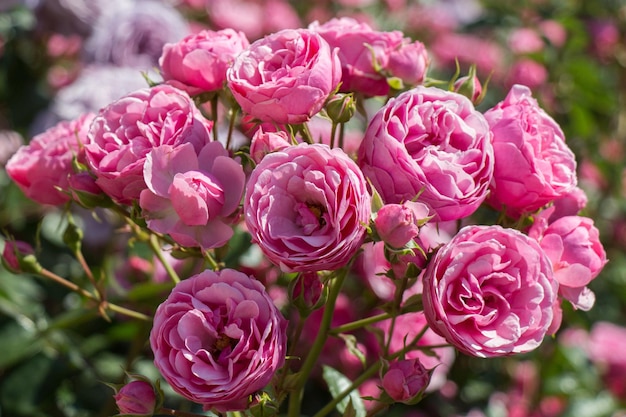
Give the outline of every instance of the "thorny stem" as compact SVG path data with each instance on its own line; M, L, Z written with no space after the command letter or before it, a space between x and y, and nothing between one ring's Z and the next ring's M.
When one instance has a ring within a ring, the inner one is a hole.
M290 393L288 407L288 417L300 417L301 402L305 385L318 359L324 345L329 335L329 331L334 312L336 301L347 275L348 267L344 267L338 274L332 282L320 326L315 340L299 372L298 380L296 381L293 392Z

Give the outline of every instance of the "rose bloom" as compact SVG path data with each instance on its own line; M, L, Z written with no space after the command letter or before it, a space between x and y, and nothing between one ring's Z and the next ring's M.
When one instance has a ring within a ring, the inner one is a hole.
M345 17L332 19L324 24L314 22L308 27L321 35L330 44L331 48L338 48L342 71L342 83L339 91L346 92L357 92L369 96L386 96L390 89L387 78L396 77L409 85L417 85L423 81L430 62L427 52L423 44L405 37L401 31L382 32L374 30L366 23L362 23L352 18Z
M605 251L599 237L599 232L592 219L576 215L560 217L549 224L547 219L551 216L553 209L548 209L535 218L534 222L528 233L531 237L537 240L544 251L552 262L555 279L560 283L559 292L566 299L571 302L574 307L586 311L590 310L595 302L594 293L586 286L597 277L607 262Z
M146 156L152 149L163 145L178 146L184 143L191 143L197 152L210 140L211 122L204 118L187 93L168 85L161 85L150 88L140 89L121 98L100 110L89 131L89 140L85 147L87 161L96 175L98 184L106 194L121 204L131 204L146 187L143 175L143 168Z
M250 45L244 33L230 29L225 29L220 31L204 30L200 32L186 37L176 43L168 43L163 48L163 52L159 60L163 80L175 82L175 85L193 95L201 93L221 90L226 80L226 72L234 60L235 56Z
M248 402L248 396L265 387L284 362L286 347L286 320L278 310L260 282L244 273L230 269L224 269L218 272L208 270L181 281L156 311L150 339L155 365L174 390L189 400L204 405L206 410L211 409L221 412L246 409Z
M321 110L328 96L337 86L341 77L341 69L337 52L332 50L326 41L317 33L303 29L296 30L286 29L267 36L253 43L237 57L227 73L228 85L235 99L241 106L243 111L262 121L296 124L305 122Z
M71 121L62 121L40 134L34 136L28 145L21 146L13 156L8 160L5 168L8 175L29 198L41 204L61 205L72 199L68 191L68 178L74 174L72 163L73 159L79 155L79 144L87 141L87 133L90 124L94 117L93 113L87 113Z
M204 146L198 155L190 143L174 147L166 144L154 149L147 155L144 167L144 178L148 188L141 192L139 203L148 228L159 233L168 234L179 244L185 246L200 246L203 250L224 245L233 235L229 217L235 212L239 205L245 184L245 175L241 165L231 158L220 142L211 142Z
M439 221L460 219L472 214L486 198L493 172L494 158L489 128L482 114L476 111L470 100L462 95L432 87L419 86L388 101L374 116L368 126L358 153L358 161L364 173L379 193L386 204L411 201L419 194L418 200L430 206Z
M266 155L253 171L247 184L244 202L245 220L254 242L258 243L264 254L284 271L297 271L301 272L337 269L345 265L362 245L371 213L371 199L365 179L357 165L341 149L319 144L300 144Z
M532 96L529 88L521 85L514 85L504 100L486 112L485 116L493 133L493 143L495 158L495 168L491 190L487 202L495 208L504 210L511 217L517 218L534 211L570 192L577 184L575 156L566 144L564 135L558 124L541 108Z
M424 311L431 328L462 352L479 357L493 357L531 351L539 346L553 321L553 313L559 283L554 279L550 260L535 240L513 229L506 229L499 226L466 226L447 244L440 249L433 258L423 276L423 295Z

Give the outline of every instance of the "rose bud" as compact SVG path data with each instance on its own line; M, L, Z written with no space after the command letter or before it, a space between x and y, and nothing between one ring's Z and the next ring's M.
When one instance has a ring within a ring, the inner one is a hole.
M2 264L7 270L15 274L26 272L35 272L40 268L34 255L35 251L29 243L23 241L13 240L6 240L2 256Z
M157 400L157 396L154 388L149 382L142 380L134 380L123 386L114 396L117 407L122 415L137 416L152 416L156 410Z
M415 404L421 400L425 390L429 383L432 372L424 368L419 359L416 358L396 361L390 364L389 368L382 378L382 387L392 400L406 404Z
M337 123L346 123L354 116L356 109L356 104L353 93L347 94L337 94L330 98L326 105L326 110L331 120Z
M384 242L393 247L398 248L404 247L408 242L418 236L419 230L419 226L423 225L429 218L429 207L422 203L408 201L402 204L388 204L384 206L378 211L376 219L374 221L376 229L380 237Z

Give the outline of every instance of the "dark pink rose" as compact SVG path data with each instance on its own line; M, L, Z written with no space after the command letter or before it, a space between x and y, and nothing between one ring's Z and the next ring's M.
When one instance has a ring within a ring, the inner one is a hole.
M494 158L489 128L482 114L476 110L468 98L460 94L431 87L418 86L388 101L371 119L358 152L358 161L365 174L379 193L385 203L400 203L413 200L419 194L418 200L430 206L437 220L443 221L463 218L473 213L486 198L493 172Z
M321 110L328 96L337 86L341 77L341 69L337 52L332 50L326 41L317 33L303 29L294 30L286 29L267 36L253 43L237 57L227 73L228 85L235 99L240 105L243 111L262 121L296 124L305 122Z
M155 365L174 390L189 400L204 405L205 409L211 409L221 412L246 409L248 402L248 397L268 384L277 370L284 364L286 349L286 321L259 281L236 270L224 269L218 272L208 270L183 280L175 286L168 298L159 306L155 314L150 339Z
M87 132L94 115L87 113L71 121L62 121L40 134L33 137L29 144L21 146L13 156L8 161L5 168L8 175L29 198L41 204L61 205L72 199L68 189L68 178L74 174L72 163L73 159L79 155L79 143L85 143L87 139Z
M142 380L134 380L124 385L114 396L116 404L121 414L131 416L151 416L154 414L157 401L156 393L153 387L149 382Z
M24 272L23 263L24 257L35 254L34 248L28 243L24 241L14 240L7 239L4 243L4 248L2 254L2 265L8 270L17 274Z
M163 48L163 52L159 60L162 75L165 81L171 80L177 82L177 86L192 95L207 92L221 90L226 80L226 71L232 64L236 55L250 45L244 33L229 29L225 29L220 31L204 30L186 37L176 43L168 43Z
M573 153L566 144L563 132L557 123L537 103L528 87L520 85L514 85L504 100L484 114L493 133L493 143L495 158L495 168L488 203L496 208L503 209L510 216L516 218L536 210L570 192L577 185L576 168L576 161Z
M341 149L319 144L300 144L266 155L253 171L248 182L244 202L245 220L253 239L269 259L285 271L305 272L336 269L346 265L362 244L371 215L371 200L365 179L357 165Z
M393 247L399 248L403 247L410 241L417 237L419 232L419 226L427 221L429 216L429 208L425 204L417 202L407 201L402 204L385 204L377 213L374 222L379 237L386 243Z
M233 215L239 206L245 185L245 176L242 165L231 158L220 142L209 142L197 155L192 144L188 143L177 146L163 145L154 149L147 155L144 167L144 178L148 188L141 192L139 202L143 216L146 220L148 228L159 233L168 234L179 244L185 246L199 246L203 249L219 247L225 244L233 235L231 214Z
M89 131L89 142L85 145L86 157L97 178L97 184L112 198L122 204L129 204L138 199L141 191L147 188L143 176L143 169L147 153L162 145L178 146L184 143L191 143L197 153L209 140L212 123L204 118L187 93L168 85L162 85L138 90L123 97L100 110Z
M558 282L553 278L552 263L535 240L514 229L506 229L499 226L466 226L447 244L440 249L433 258L423 276L423 295L424 311L431 328L460 350L470 355L481 357L492 357L527 352L539 346L551 325L554 317L553 308L558 290Z
M385 391L394 401L409 404L413 404L420 400L430 380L430 373L421 363L418 359L406 359L392 362L382 378L382 386Z
M607 262L605 251L599 237L599 232L590 218L575 215L561 217L548 224L548 218L552 211L547 209L545 213L537 216L533 225L528 232L530 236L537 240L544 251L552 262L555 279L560 283L559 292L566 299L571 302L574 307L587 311L592 307L595 301L595 296L586 286L597 277Z
M411 86L419 84L423 81L430 63L428 55L423 44L405 37L401 31L384 32L375 30L367 24L348 17L332 19L324 24L313 22L308 28L321 34L333 49L338 47L342 70L342 83L339 91L346 92L356 92L369 96L378 96L387 95L390 89L387 78L394 77Z

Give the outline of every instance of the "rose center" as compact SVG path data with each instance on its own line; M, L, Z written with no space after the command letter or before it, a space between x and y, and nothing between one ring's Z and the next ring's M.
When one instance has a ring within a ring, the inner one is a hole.
M320 204L312 203L299 203L296 209L299 215L297 223L302 229L305 235L311 235L313 232L322 228L326 225L326 220L324 217L326 210Z
M232 351L237 344L237 339L231 338L225 334L221 334L215 342L211 350L214 353L220 353L227 348L231 348L228 350Z

